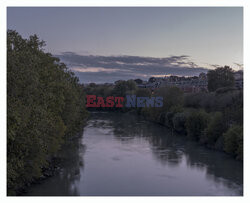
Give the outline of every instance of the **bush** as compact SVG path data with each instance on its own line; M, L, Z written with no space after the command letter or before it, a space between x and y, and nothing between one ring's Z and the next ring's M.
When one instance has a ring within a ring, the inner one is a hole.
M204 111L200 110L201 111L195 111L190 114L187 118L186 124L185 124L187 132L187 136L192 139L199 140L202 133L204 133L204 131L207 126L207 125L209 118L208 114Z
M183 92L177 87L163 87L161 88L160 88L155 91L155 95L163 97L164 104L165 105L161 108L162 112L166 112L171 111L171 107L172 108L175 106L183 106Z
M206 129L205 129L204 133L201 137L201 138L200 142L203 143L207 144L210 146L214 146L218 138L225 132L226 128L226 126L223 118L223 114L220 112L216 112L210 116L211 118Z
M115 84L115 86L113 90L112 91L112 95L116 96L125 97L126 97L127 92L130 91L130 92L132 91L136 91L137 87L135 82L132 80L125 81L121 80L122 81L117 81Z
M176 131L182 133L186 133L186 128L185 124L187 119L187 113L185 112L181 112L183 113L176 113L173 118L173 126Z
M237 157L235 158L242 160L243 158L243 127L238 125L233 125L233 126L229 128L227 132L223 134L224 140L224 150L228 153L232 154L233 155Z
M233 71L229 66L225 66L223 67L217 68L214 70L209 70L207 74L208 82L208 90L210 91L214 91L218 89L218 88L227 87L233 87L234 85L234 78Z
M200 108L201 106L202 101L203 101L207 94L205 93L189 93L191 94L186 94L184 98L184 106L187 107L196 108Z
M238 89L234 87L220 87L222 88L218 88L215 92L217 93L215 94L221 94L231 92L233 92Z

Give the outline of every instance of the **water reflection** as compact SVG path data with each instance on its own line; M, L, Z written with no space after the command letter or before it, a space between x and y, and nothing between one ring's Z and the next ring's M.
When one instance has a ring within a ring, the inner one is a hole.
M236 187L240 195L243 194L243 170L242 163L234 160L229 156L223 153L207 149L200 145L187 139L180 135L176 135L170 130L163 126L148 122L137 116L131 116L129 113L124 115L114 114L109 118L110 122L108 127L112 127L114 136L122 142L127 141L136 137L143 137L150 143L152 152L155 159L159 161L161 164L176 167L182 162L184 155L187 166L201 170L205 170L207 178L219 183L225 184L227 187L232 188ZM93 120L97 115L99 120L106 120L106 113L93 115ZM101 122L99 126L101 129Z
M242 163L235 160L223 153L207 149L194 142L189 141L183 136L177 135L160 125L148 122L135 115L115 113L93 113L85 129L82 140L77 139L68 145L63 151L62 156L65 160L61 172L43 183L32 187L27 195L243 195L243 170ZM190 188L190 181L192 185Z

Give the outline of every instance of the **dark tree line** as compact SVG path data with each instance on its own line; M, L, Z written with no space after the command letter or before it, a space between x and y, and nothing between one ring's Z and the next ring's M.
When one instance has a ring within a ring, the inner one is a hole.
M87 114L84 108L85 104L83 87L79 82L72 72L68 70L66 66L50 54L44 52L43 48L46 44L35 35L28 38L30 39L23 39L16 31L8 30L7 35L7 181L8 195L14 195L24 186L42 175L42 170L47 167L51 159L56 156L62 145L67 139L75 135L82 127L83 121Z
M226 67L220 67L213 70L208 71L207 75L208 79L208 89L210 92L215 91L219 88L228 87L233 87L234 85L234 77L232 69L228 66L224 66Z

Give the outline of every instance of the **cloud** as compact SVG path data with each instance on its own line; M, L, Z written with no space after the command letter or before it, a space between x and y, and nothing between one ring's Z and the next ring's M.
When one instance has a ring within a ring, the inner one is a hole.
M87 72L91 73L102 72L108 72L112 73L110 72L116 72L120 70L118 69L108 69L101 67L89 67L85 68L79 67L71 67L71 70L75 72Z
M215 64L207 64L214 69L214 68L218 68L222 66L221 65Z
M80 81L84 83L95 82L101 83L106 82L113 82L117 80L124 79L124 80L131 79L140 78L146 80L150 77L160 75L173 75L188 76L199 75L199 73L208 71L208 69L199 66L192 61L188 55L175 56L171 56L163 58L133 56L121 55L123 56L107 56L85 55L80 55L76 53L72 52L64 52L56 56L63 62L80 78Z
M243 70L243 64L235 63L234 63L237 67L238 70Z

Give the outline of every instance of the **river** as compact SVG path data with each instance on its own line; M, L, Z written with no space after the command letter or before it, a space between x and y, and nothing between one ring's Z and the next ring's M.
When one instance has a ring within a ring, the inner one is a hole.
M71 145L63 152L66 158L60 171L54 176L43 181L39 184L32 185L25 195L36 196L50 196L81 195L85 196L126 195L156 195L179 196L196 195L194 196L223 195L243 195L243 164L224 153L208 149L195 142L189 140L184 136L178 135L174 135L172 131L163 126L146 121L136 115L116 113L92 113L84 129L82 137L73 141Z

